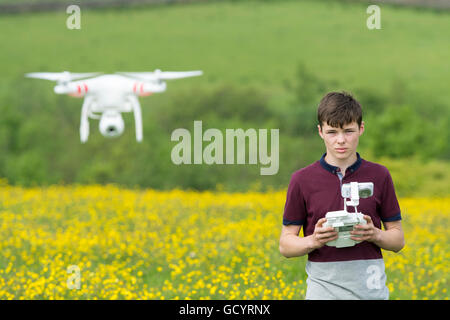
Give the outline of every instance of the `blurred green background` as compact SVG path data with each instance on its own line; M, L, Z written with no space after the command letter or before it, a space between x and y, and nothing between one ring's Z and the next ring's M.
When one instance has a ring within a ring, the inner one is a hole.
M63 10L0 15L0 177L9 184L28 186L59 184L113 183L131 188L171 189L176 187L201 190L218 189L230 191L285 189L293 172L319 159L326 149L317 133L316 109L321 96L332 90L351 92L362 103L366 130L360 141L359 152L363 158L383 164L390 170L399 196L443 196L449 194L450 178L450 11L379 4L381 11L381 30L369 30L366 25L368 2L331 1L206 1L168 5L148 5L97 9L81 8L81 30L66 29L67 13ZM152 71L157 68L170 71L203 70L203 77L169 81L167 92L140 99L144 125L144 141L136 143L133 114L124 114L125 133L117 139L105 139L98 130L98 120L90 120L91 132L87 144L80 144L79 129L82 99L53 94L54 82L24 78L24 73L41 71L58 72L62 71L81 72ZM218 128L224 133L226 128L278 128L280 134L279 173L272 176L261 176L259 165L174 165L171 160L171 150L178 142L171 142L171 133L179 127L193 131L194 120L203 120L203 129Z

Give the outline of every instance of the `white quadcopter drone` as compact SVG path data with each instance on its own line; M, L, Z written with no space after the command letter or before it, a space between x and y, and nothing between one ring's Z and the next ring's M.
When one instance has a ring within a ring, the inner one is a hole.
M89 125L88 118L96 119L100 119L99 125L99 129L102 135L106 137L116 137L122 134L124 127L124 123L121 112L133 112L135 120L136 140L140 143L143 138L141 109L137 96L147 96L157 92L163 92L167 89L164 80L176 79L203 75L201 71L171 72L163 72L157 69L153 72L116 72L115 74L87 73L71 73L67 71L56 73L43 72L31 73L26 74L27 77L56 81L57 85L53 88L56 94L67 94L77 97L84 97L81 114L80 133L80 139L83 144L87 141L89 134Z

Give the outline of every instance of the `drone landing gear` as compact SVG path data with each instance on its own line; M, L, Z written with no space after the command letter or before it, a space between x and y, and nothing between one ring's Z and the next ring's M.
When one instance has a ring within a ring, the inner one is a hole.
M84 100L82 107L81 115L80 128L80 137L81 143L85 143L88 139L89 133L89 121L88 123L89 110L92 98L87 96Z
M142 142L143 138L142 119L141 108L138 100L136 96L132 95L131 94L130 99L134 115L135 121L136 138L137 142Z

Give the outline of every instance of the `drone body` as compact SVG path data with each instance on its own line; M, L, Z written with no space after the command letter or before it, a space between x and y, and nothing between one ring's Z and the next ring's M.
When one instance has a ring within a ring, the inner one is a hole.
M139 96L147 96L153 93L162 92L166 91L166 84L163 80L176 79L201 75L202 71L172 72L163 72L157 69L153 72L134 72L130 73L124 72L113 74L99 75L99 73L71 73L66 71L61 73L29 73L25 75L28 77L57 81L54 91L58 94L67 94L76 97L84 97L84 100L81 113L80 130L80 139L83 144L87 141L89 134L89 124L88 119L100 119L99 125L99 129L102 135L106 137L116 137L122 134L124 129L124 123L121 112L133 112L135 120L136 139L139 143L143 140L141 108L138 99Z

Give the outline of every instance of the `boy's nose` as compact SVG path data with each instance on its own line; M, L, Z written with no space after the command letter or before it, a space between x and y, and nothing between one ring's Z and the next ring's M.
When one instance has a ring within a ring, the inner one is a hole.
M340 143L344 143L345 141L345 135L343 133L339 133L337 137L337 142Z

